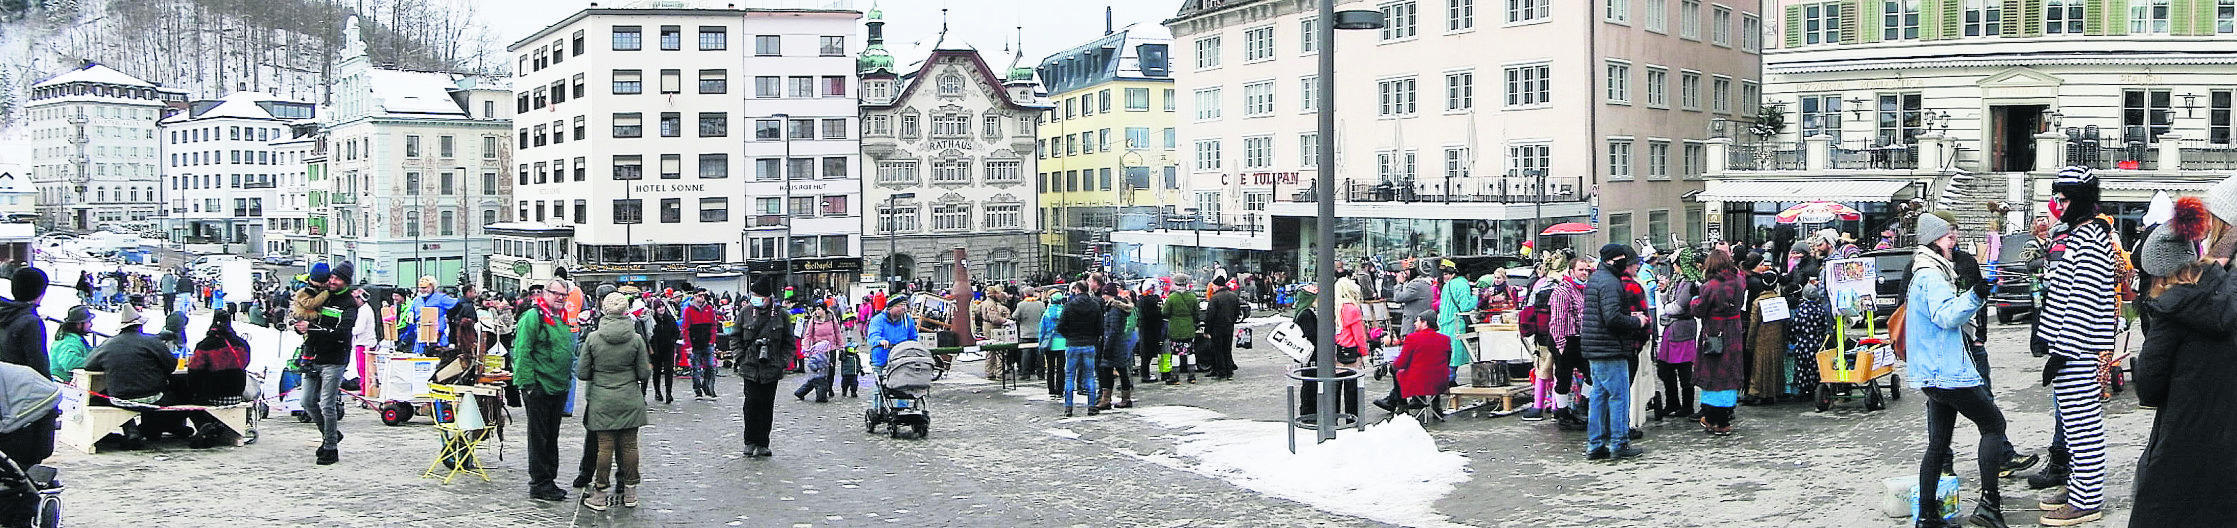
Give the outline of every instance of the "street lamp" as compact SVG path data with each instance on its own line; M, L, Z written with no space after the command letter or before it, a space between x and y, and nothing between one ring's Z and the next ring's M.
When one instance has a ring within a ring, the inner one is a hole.
M886 229L888 240L888 253L884 258L883 265L886 269L889 292L899 292L901 278L899 274L899 268L895 265L894 260L897 250L898 221L891 212L896 208L898 201L906 199L915 199L915 193L896 193L889 196L887 211L883 216L882 220L886 225Z
M1322 191L1317 197L1316 263L1318 274L1316 282L1321 293L1317 298L1318 327L1316 333L1314 381L1318 382L1315 423L1318 441L1332 440L1336 429L1335 342L1337 309L1335 293L1335 203L1333 191L1336 187L1335 154L1336 122L1335 115L1335 29L1360 30L1382 29L1385 25L1380 11L1356 10L1337 12L1335 6L1336 0L1318 0L1318 19L1334 22L1315 26L1315 40L1324 47L1317 57L1318 73L1316 80L1317 137L1322 138L1317 145L1317 185Z
M471 251L471 232L466 228L472 217L467 206L473 179L468 176L469 167L459 166L453 168L457 172L459 197L454 228L460 237L461 255L461 268L459 272L458 286L462 288L470 283Z
M781 274L789 284L790 267L793 231L793 220L799 212L792 210L794 206L792 192L794 175L791 170L793 166L791 141L792 131L791 116L787 113L778 113L770 116L778 121L781 141L783 145L782 166L780 170L783 185L784 201L782 210L786 213L783 218L783 257L781 261L785 263L785 271Z

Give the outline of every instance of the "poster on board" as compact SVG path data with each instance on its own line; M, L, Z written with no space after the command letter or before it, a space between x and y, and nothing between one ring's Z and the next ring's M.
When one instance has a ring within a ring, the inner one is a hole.
M1862 308L1869 311L1877 300L1877 282L1878 272L1875 258L1832 259L1823 264L1824 281L1828 298L1834 302L1834 308L1839 309L1846 303L1863 303Z

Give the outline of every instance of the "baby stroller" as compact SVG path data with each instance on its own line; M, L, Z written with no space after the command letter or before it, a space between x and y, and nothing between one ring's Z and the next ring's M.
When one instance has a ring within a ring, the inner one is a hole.
M928 349L921 342L910 341L893 345L884 369L879 375L877 390L873 392L871 406L866 412L866 432L874 434L883 424L891 438L903 438L905 427L917 439L926 438L930 420L925 403L932 381L936 378L935 361Z

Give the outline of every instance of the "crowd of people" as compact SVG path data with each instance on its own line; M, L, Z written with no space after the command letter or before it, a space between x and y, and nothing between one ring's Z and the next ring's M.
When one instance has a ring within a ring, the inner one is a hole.
M800 402L857 397L864 376L876 377L895 346L966 331L980 344L1019 344L986 354L984 376L999 381L1039 380L1065 417L1135 406L1139 389L1235 379L1237 331L1256 305L1271 307L1305 329L1318 325L1317 288L1279 286L1286 277L1217 271L1205 282L1186 273L1125 281L1098 272L1048 287L988 285L970 299L906 290L854 298L827 292L800 293L765 279L739 294L625 284L581 285L564 277L508 295L422 277L409 289L367 289L346 264L316 264L264 303L271 323L304 336L289 368L302 374L303 410L322 435L311 461L330 465L341 458L339 417L351 364L372 349L431 355L500 354L511 381L508 403L525 409L530 496L560 501L558 440L564 416L580 416L586 438L575 482L586 508L636 507L641 474L638 436L652 404L675 405L677 377L686 378L696 401L717 401L734 389L744 408L743 455L774 456L771 424L778 386L788 374L803 374L792 395ZM2134 376L2139 402L2159 412L2136 477L2136 526L2214 526L2237 481L2227 450L2237 445L2215 413L2237 400L2230 328L2237 328L2237 281L2225 278L2237 244L2237 177L2177 203L2172 218L2132 246L2121 243L2101 210L2096 174L2077 166L2059 174L2040 241L2039 317L2029 333L2057 409L2048 459L2015 449L1989 377L1985 307L1994 287L1979 259L1960 247L1971 229L1947 211L1925 211L1882 233L1878 249L1907 249L1911 256L1891 339L1907 353L1902 380L1925 396L1926 429L1917 496L1930 497L1954 467L1950 445L1960 416L1979 430L1979 488L1970 524L2005 526L2000 481L2041 465L2025 482L2048 493L2036 502L2048 527L2084 523L2104 516L2106 380L2131 306L2145 337ZM1854 236L1830 230L1777 236L1759 247L1707 242L1657 250L1614 242L1589 253L1547 250L1530 270L1497 270L1471 278L1448 259L1407 259L1390 271L1374 260L1334 270L1336 366L1362 370L1387 368L1396 382L1375 405L1396 413L1444 394L1479 360L1470 326L1485 322L1512 324L1529 347L1531 399L1521 418L1583 433L1586 460L1619 460L1643 457L1641 421L1683 419L1718 437L1743 426L1743 407L1808 401L1818 382L1817 355L1874 343L1837 339L1838 312L1821 275L1829 262L1862 254ZM95 344L91 310L74 305L51 337L36 309L48 285L44 271L26 266L11 273L13 299L0 300L0 361L64 384L79 370L105 372L108 398L120 405L220 404L243 397L251 346L233 327L232 310L218 310L200 339L185 337L184 303L162 303L171 312L158 332L136 297L118 298L116 333ZM51 453L54 418L0 421L0 454L33 463ZM206 441L215 424L155 415L122 432L131 445L168 435ZM148 295L192 290L105 272L80 278ZM1919 526L1945 526L1938 501L1922 501ZM969 310L972 327L951 328L950 310ZM1338 405L1356 416L1359 407L1346 386ZM85 304L109 295L102 284Z

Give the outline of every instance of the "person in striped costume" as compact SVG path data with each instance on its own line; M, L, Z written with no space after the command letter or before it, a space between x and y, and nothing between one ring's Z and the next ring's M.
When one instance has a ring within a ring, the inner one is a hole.
M2039 519L2045 526L2067 526L2102 519L2105 452L2102 394L2097 374L2112 348L2121 323L2119 315L2121 267L2111 226L2098 216L2099 181L2088 167L2072 166L2062 169L2053 187L2052 212L2067 226L2067 234L2052 250L2059 256L2050 261L2041 330L2050 352L2045 374L2055 393L2058 425L2070 453L2072 466L2064 487L2041 500L2038 506L2049 511Z

